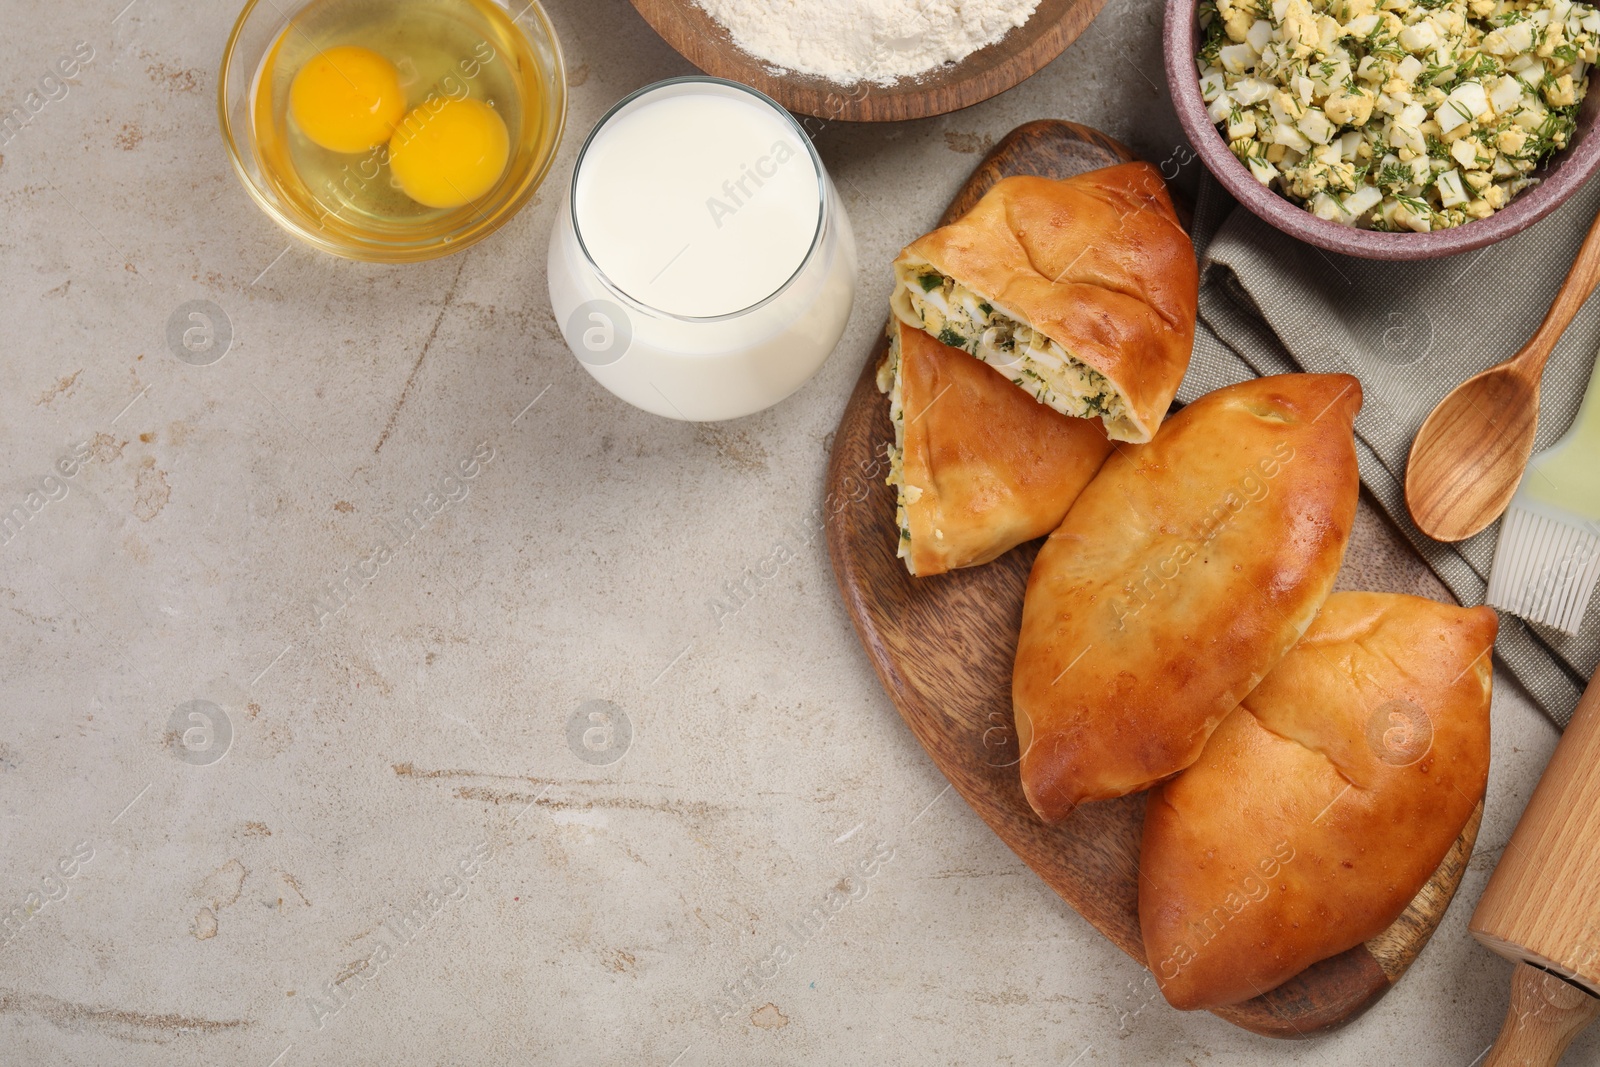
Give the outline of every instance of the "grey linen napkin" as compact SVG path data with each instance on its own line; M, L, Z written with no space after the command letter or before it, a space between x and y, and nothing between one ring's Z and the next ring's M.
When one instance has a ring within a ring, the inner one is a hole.
M1537 329L1600 206L1600 182L1591 182L1554 214L1516 237L1471 254L1423 262L1383 263L1325 253L1277 231L1240 206L1208 175L1203 175L1193 229L1201 259L1200 318L1194 355L1178 398L1186 402L1216 388L1260 375L1298 371L1350 373L1361 378L1366 398L1355 428L1363 484L1463 605L1483 603L1500 526L1455 546L1434 542L1413 525L1405 508L1402 486L1411 439L1431 410L1456 384L1516 352ZM1504 666L1557 725L1565 727L1600 656L1600 605L1591 601L1582 632L1575 637L1504 614L1496 650ZM1599 297L1586 305L1563 337L1545 372L1536 452L1552 444L1574 420L1600 344Z

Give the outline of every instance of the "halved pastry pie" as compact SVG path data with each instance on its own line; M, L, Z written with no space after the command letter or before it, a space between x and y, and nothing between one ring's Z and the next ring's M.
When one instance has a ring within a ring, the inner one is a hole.
M897 257L891 307L899 319L992 365L1031 396L1065 415L1100 418L1112 441L1148 442L1165 416L1188 366L1195 331L1198 277L1193 245L1180 225L1161 175L1147 163L1126 163L1062 180L1016 176L999 181L966 216L913 242Z
M1301 637L1330 591L1345 551L1357 508L1359 481L1352 425L1362 397L1358 380L1348 375L1293 374L1251 380L1206 394L1171 417L1151 444L1120 447L1073 505L1038 554L1027 584L1013 679L1013 703L1021 750L1021 781L1029 803L1047 823L1065 818L1079 803L1139 792L1193 764L1211 733Z
M1221 725L1194 766L1150 794L1145 811L1138 910L1149 965L1169 1003L1181 1009L1213 1008L1257 997L1311 965L1377 936L1395 921L1436 871L1484 794L1489 764L1492 647L1499 619L1489 607L1463 608L1397 594L1339 593L1331 596L1302 640Z
M926 576L989 562L1017 545L1051 532L1099 469L1113 448L1099 422L1067 417L1032 400L997 372L963 351L943 345L920 330L892 320L889 352L878 372L878 389L888 394L895 439L890 448L889 484L897 489L898 554L913 575Z

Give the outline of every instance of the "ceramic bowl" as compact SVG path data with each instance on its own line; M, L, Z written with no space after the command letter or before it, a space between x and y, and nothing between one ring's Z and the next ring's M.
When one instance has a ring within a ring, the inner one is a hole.
M1485 219L1430 233L1391 233L1357 229L1319 218L1255 180L1245 165L1233 155L1222 135L1207 115L1194 58L1201 41L1197 0L1167 0L1164 40L1165 64L1172 98L1184 131L1208 169L1243 206L1279 230L1326 250L1368 259L1413 260L1440 257L1475 250L1518 233L1553 212L1600 167L1600 138L1594 131L1600 113L1600 85L1586 96L1572 142L1534 173L1541 180L1515 197L1508 206Z

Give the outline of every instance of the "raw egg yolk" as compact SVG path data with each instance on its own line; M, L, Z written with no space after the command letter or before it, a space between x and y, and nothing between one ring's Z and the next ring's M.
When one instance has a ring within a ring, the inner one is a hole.
M413 110L398 126L389 147L389 166L403 193L422 204L434 208L455 208L485 194L497 183L507 164L510 147L506 124L491 106L472 98L433 100Z
M298 70L290 87L289 110L300 131L317 145L335 152L354 153L366 151L387 141L405 110L405 98L395 66L376 52L356 46L338 46L319 53Z

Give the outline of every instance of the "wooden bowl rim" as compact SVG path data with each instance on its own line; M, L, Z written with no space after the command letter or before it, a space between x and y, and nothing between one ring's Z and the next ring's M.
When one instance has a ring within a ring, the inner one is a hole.
M1235 157L1206 111L1193 61L1199 45L1198 0L1167 0L1163 38L1166 72L1174 106L1187 137L1212 174L1248 210L1281 231L1320 248L1360 258L1395 261L1436 258L1480 249L1523 231L1558 208L1600 168L1600 135L1595 132L1600 104L1600 91L1590 91L1583 104L1574 141L1543 164L1540 183L1513 198L1509 205L1488 218L1438 232L1401 234L1362 230L1321 219L1256 181L1244 164Z
M675 50L707 74L752 85L792 111L821 119L861 122L894 121L931 117L969 107L1014 88L1062 54L1100 12L1107 0L1043 0L1026 23L956 63L884 86L866 82L846 86L815 76L782 70L740 49L722 26L691 0L630 0L643 19ZM686 16L677 20L658 16L669 5ZM1002 47L1020 34L1033 36L1011 50ZM1061 11L1045 18L1041 9L1060 3ZM699 31L689 24L691 20L705 24Z

